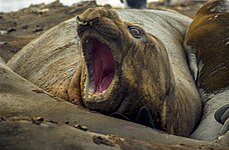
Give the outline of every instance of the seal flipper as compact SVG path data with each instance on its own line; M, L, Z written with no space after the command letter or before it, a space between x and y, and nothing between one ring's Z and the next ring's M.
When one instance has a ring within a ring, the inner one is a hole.
M154 128L155 128L155 125L150 112L148 108L145 106L143 106L138 113L137 118L135 122L149 127Z
M219 135L221 136L227 134L225 133L229 132L229 117L224 123L224 124L221 130L220 131Z
M148 108L145 106L144 106L139 110L135 123L136 123L146 126L153 128L155 128L155 125L150 112ZM118 113L117 112L112 114L109 116L114 117L119 119L128 120L126 121L131 121L130 119L123 115L124 114Z
M120 113L114 113L110 115L112 117L125 120L130 121L128 117L127 119L127 117Z
M226 111L224 113L221 118L221 121L224 122L224 125L226 121L229 120L229 106Z
M214 116L217 121L222 124L223 124L223 126L219 134L222 135L227 134L225 133L229 131L229 104L226 105L223 105L225 106L219 108L215 113Z
M229 104L225 105L221 107L215 112L214 116L217 121L222 124L226 121L227 118L228 120L229 116Z

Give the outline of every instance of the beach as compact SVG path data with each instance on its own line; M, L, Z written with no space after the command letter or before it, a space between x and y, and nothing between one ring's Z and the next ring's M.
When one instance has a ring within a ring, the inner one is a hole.
M38 4L43 3L48 4L53 2L56 0L7 0L9 1L4 0L0 0L0 12L5 12L18 11L20 9L28 7L32 4ZM96 3L99 5L103 5L108 4L114 7L122 7L122 2L121 4L120 0L96 0ZM63 5L70 6L74 4L75 3L81 2L86 0L60 0L60 1ZM148 0L148 2L153 2L158 0Z
M109 7L113 7L117 8L116 3L121 1L113 1L97 0L96 3L93 1L79 1L61 0L59 1L47 0L43 3L41 3L45 1L37 0L30 0L29 2L26 0L14 0L8 1L0 0L0 4L1 9L6 9L11 12L1 12L0 15L0 56L7 62L13 55L27 44L32 40L46 31L59 23L76 16L81 13L85 10L90 7L102 6L109 3ZM170 9L175 10L188 16L193 17L197 11L203 3L194 3L189 6L181 6L169 7ZM160 6L155 5L152 1L152 3L148 3L149 9L167 9L168 7ZM31 3L40 3L36 4L31 5ZM119 3L120 8L123 6ZM13 12L13 9L18 10ZM22 7L24 9L18 9Z

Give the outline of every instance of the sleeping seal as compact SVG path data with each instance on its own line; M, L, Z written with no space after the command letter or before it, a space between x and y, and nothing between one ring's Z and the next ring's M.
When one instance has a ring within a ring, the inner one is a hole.
M228 126L229 118L229 111L228 107L229 101L229 0L213 0L201 7L194 18L194 19L188 30L186 35L184 44L187 50L190 68L193 76L196 81L200 91L203 101L204 108L202 120L197 130L193 133L191 137L199 139L204 139L209 140L214 139L218 136L227 132L229 128ZM214 115L215 111L225 105L225 107L216 112L215 116L218 121L224 125L223 127L214 119ZM223 132L220 133L221 127Z
M101 8L89 9L77 17L78 24L77 29L78 34L75 41L74 29L75 23L73 20L69 20L50 30L26 46L7 63L16 72L52 94L65 99L74 103L108 115L119 114L134 122L137 118L149 113L144 108L148 109L154 124L156 128L177 135L188 136L192 131L198 122L201 114L201 101L197 90L195 84L189 71L182 45L187 26L191 23L191 19L178 13L155 10L120 10L117 12L111 9ZM142 110L140 115L137 113Z

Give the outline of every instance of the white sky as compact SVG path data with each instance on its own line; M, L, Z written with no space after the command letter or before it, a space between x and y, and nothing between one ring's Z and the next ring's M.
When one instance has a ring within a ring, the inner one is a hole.
M55 0L0 0L0 12L1 12L18 11L16 10L21 9L27 7L31 4L38 4L43 2L47 4L48 3L50 3L54 1ZM108 3L114 6L122 6L120 2L120 0L96 0L97 2L97 4L106 4ZM60 2L61 2L65 5L73 5L71 4L76 3L83 0L60 0ZM148 0L148 2L153 1L157 1L155 0Z

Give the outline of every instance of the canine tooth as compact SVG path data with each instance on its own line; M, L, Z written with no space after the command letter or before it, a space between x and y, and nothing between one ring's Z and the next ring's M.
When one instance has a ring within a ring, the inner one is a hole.
M105 90L101 93L103 94L107 91Z

